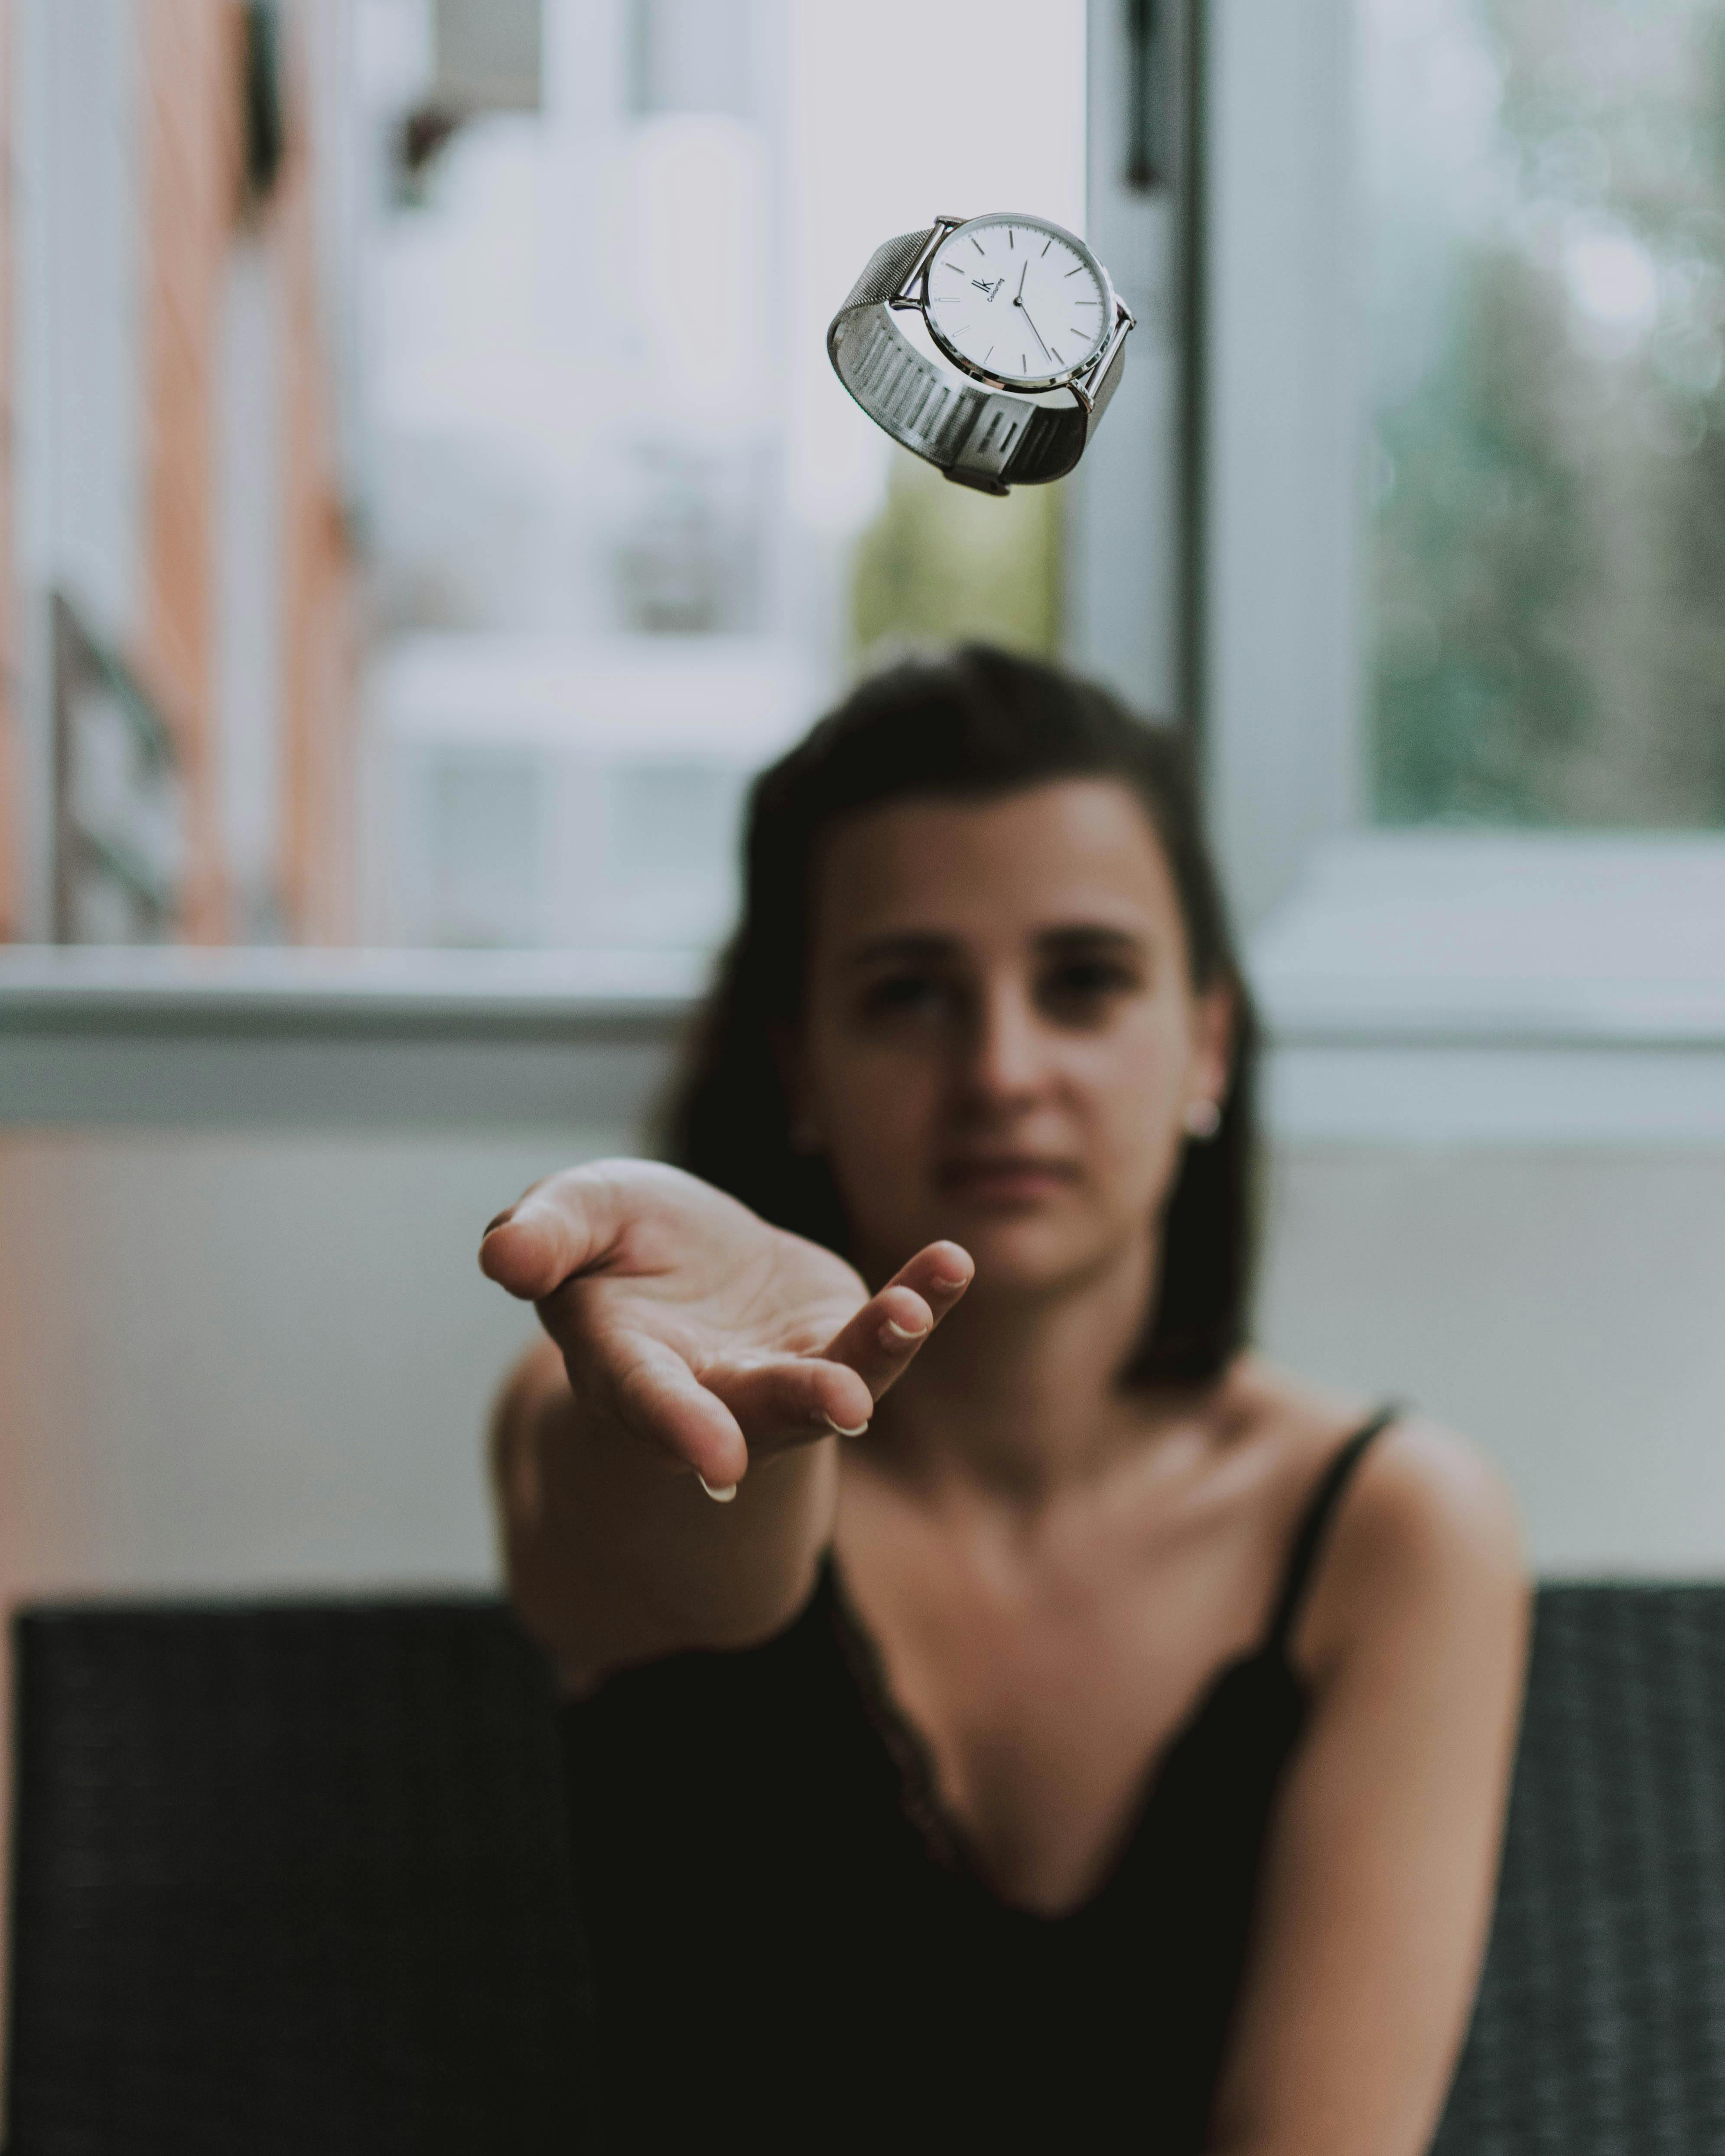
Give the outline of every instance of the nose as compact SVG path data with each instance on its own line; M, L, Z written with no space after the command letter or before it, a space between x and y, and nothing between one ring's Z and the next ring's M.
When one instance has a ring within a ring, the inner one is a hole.
M1046 1043L1034 1007L1018 983L1004 981L988 985L975 1005L967 1058L968 1089L978 1104L994 1108L1014 1106L1036 1096L1047 1075Z

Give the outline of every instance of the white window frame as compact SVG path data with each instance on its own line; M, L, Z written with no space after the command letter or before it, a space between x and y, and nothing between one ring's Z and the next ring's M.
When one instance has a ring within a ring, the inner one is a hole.
M1319 1142L1715 1144L1725 1140L1725 836L1386 830L1367 822L1363 231L1356 176L1356 0L1227 0L1206 8L1205 109L1203 748L1213 831L1276 1047L1269 1099L1272 1128L1285 1140Z
M1358 475L1362 467L1351 177L1350 0L1161 0L1144 12L1162 48L1157 132L1172 183L1141 194L1125 184L1131 77L1141 62L1127 33L1132 0L1089 0L1089 234L1139 321L1097 449L1076 475L1069 536L1067 648L1073 662L1107 679L1142 708L1189 723L1199 734L1215 836L1241 925L1251 929L1286 895L1312 845L1356 825L1361 814ZM1179 139L1194 110L1204 121L1195 136Z
M1251 931L1289 895L1312 850L1363 821L1364 740L1361 576L1363 444L1360 251L1353 181L1354 100L1350 31L1354 0L1232 0L1209 8L1207 66L1206 336L1204 752L1214 829L1241 926Z

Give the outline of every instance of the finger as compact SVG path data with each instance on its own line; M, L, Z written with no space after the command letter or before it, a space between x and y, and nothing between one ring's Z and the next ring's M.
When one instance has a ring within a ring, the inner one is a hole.
M955 1244L945 1242L927 1246L911 1261L841 1329L826 1350L826 1359L855 1370L875 1400L901 1375L936 1326L962 1296L974 1271L968 1255Z
M665 1344L643 1337L599 1373L588 1368L578 1389L585 1391L598 1373L606 1383L613 1413L632 1435L697 1473L712 1491L734 1487L748 1469L748 1445L737 1419L721 1398L697 1381L682 1358Z
M901 1284L894 1283L871 1299L845 1327L826 1349L827 1358L853 1371L870 1395L871 1405L903 1372L934 1329L935 1314L927 1300Z
M586 1168L562 1172L529 1188L517 1204L490 1224L480 1243L479 1260L482 1271L509 1292L525 1300L541 1301L573 1275L601 1261L615 1245L622 1224L616 1189L605 1177Z
M833 1435L859 1435L867 1426L875 1404L868 1386L855 1370L829 1360L802 1356L782 1356L749 1364L721 1365L702 1371L701 1383L720 1398L734 1415L752 1449L766 1444L775 1448L818 1441Z
M887 1284L887 1289L902 1285L922 1295L935 1312L937 1322L955 1305L972 1282L975 1268L969 1254L954 1241L943 1240L924 1246Z

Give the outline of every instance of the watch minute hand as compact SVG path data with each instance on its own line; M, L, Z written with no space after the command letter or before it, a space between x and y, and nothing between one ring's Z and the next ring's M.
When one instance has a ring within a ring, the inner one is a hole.
M1052 362L1053 356L1045 340L1041 336L1028 309L1020 300L1017 302L1023 309L1027 321L1047 358Z

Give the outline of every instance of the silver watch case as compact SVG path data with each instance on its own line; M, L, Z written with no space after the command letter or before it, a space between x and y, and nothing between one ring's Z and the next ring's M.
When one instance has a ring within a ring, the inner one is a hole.
M1086 411L1092 408L1094 391L1126 335L1136 326L1135 318L1119 299L1105 268L1086 242L1048 219L1027 213L994 212L978 217L937 216L928 244L887 303L893 310L920 312L935 347L958 371L995 391L1029 395L1065 388ZM1050 233L1076 249L1096 270L1105 296L1105 307L1112 309L1112 326L1091 358L1076 367L1038 378L1008 377L988 372L959 352L937 327L928 303L928 280L934 257L952 234L971 223L993 223L1007 220Z

